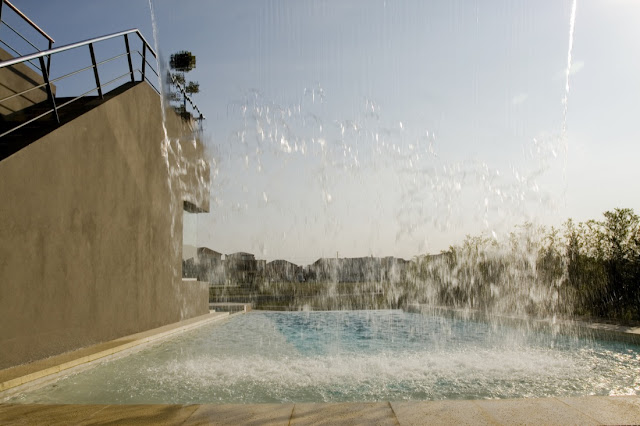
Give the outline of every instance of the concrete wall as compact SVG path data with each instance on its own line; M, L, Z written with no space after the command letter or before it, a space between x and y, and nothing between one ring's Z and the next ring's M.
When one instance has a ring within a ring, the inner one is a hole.
M0 68L0 100L25 90L30 89L43 83L43 79L41 75L32 70L29 66L22 64L17 64L10 67ZM47 100L47 95L45 87L29 91L25 94L21 95L0 103L0 115L4 116L23 109L40 102ZM3 61L14 58L8 52L0 48L0 61ZM52 85L52 90L55 96L55 85ZM35 63L39 65L38 59Z
M166 114L171 143L165 145L159 96L145 83L141 83L56 130L0 163L0 369L203 314L209 312L207 283L183 282L181 276L182 212L185 198L200 211L208 211L208 188L200 187L192 192L187 183L208 186L208 165L203 164L203 147L189 136L190 132L173 112ZM186 158L177 156L180 151L188 154Z

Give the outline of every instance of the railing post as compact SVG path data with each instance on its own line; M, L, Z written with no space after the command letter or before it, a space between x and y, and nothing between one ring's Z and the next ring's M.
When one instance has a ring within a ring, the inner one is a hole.
M48 97L53 107L53 111L57 122L60 123L60 120L51 87L51 84L49 80L49 76L45 66L44 56L40 56L39 58L43 77Z
M99 76L97 65L94 52L93 43L90 43L89 46L90 54L93 67L94 74L96 85L97 90L100 98L103 99L103 95L101 86Z
M50 73L51 55L48 55L47 58L47 73L50 74ZM51 50L53 46L52 45L53 43L50 39L48 45L49 46L48 49Z
M141 75L142 73L141 81L143 81L145 80L145 76L146 58L146 43L142 42L143 47L142 58Z
M133 69L131 55L130 46L129 48L128 34L124 34L125 43L126 47L128 63L130 72L131 80L131 82L135 82L134 74Z
M0 0L0 27L1 25L2 11L2 7L4 3L4 0Z

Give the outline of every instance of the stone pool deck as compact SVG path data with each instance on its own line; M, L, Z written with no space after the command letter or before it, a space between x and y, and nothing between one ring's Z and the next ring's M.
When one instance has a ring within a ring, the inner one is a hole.
M640 424L640 396L620 396L613 397L540 398L536 399L445 401L359 403L326 403L227 405L11 405L0 405L0 423L11 425L89 425L100 424L173 425L332 425L340 424L361 425L509 425L517 424L556 425Z

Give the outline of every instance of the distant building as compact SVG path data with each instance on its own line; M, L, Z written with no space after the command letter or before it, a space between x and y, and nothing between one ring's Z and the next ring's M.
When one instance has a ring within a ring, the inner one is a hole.
M307 275L309 279L316 281L351 282L365 282L398 281L406 278L407 265L409 262L399 258L389 257L382 258L372 257L362 257L358 258L323 258L319 259L312 264L308 266Z
M200 281L218 284L223 284L225 281L225 275L224 264L222 258L222 254L206 247L198 247L195 251L195 256L183 261L183 278L196 278Z
M266 264L265 278L272 282L302 282L305 280L304 275L304 268L286 260L275 260Z
M208 266L213 266L221 262L222 262L222 254L206 247L198 247L197 252L198 263Z
M244 286L252 286L257 283L257 279L264 270L265 261L256 261L254 254L242 252L235 253L226 255L225 260L225 270L228 284Z

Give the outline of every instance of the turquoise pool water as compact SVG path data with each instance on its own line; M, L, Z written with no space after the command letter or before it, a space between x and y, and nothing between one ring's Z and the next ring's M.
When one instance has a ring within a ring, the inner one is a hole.
M581 338L547 332L532 332L520 328L395 311L278 312L254 312L237 316L223 323L203 327L121 359L103 363L89 370L63 378L48 386L16 397L13 402L134 404L139 403L245 403L460 399L598 395L640 394L640 346L630 344Z

